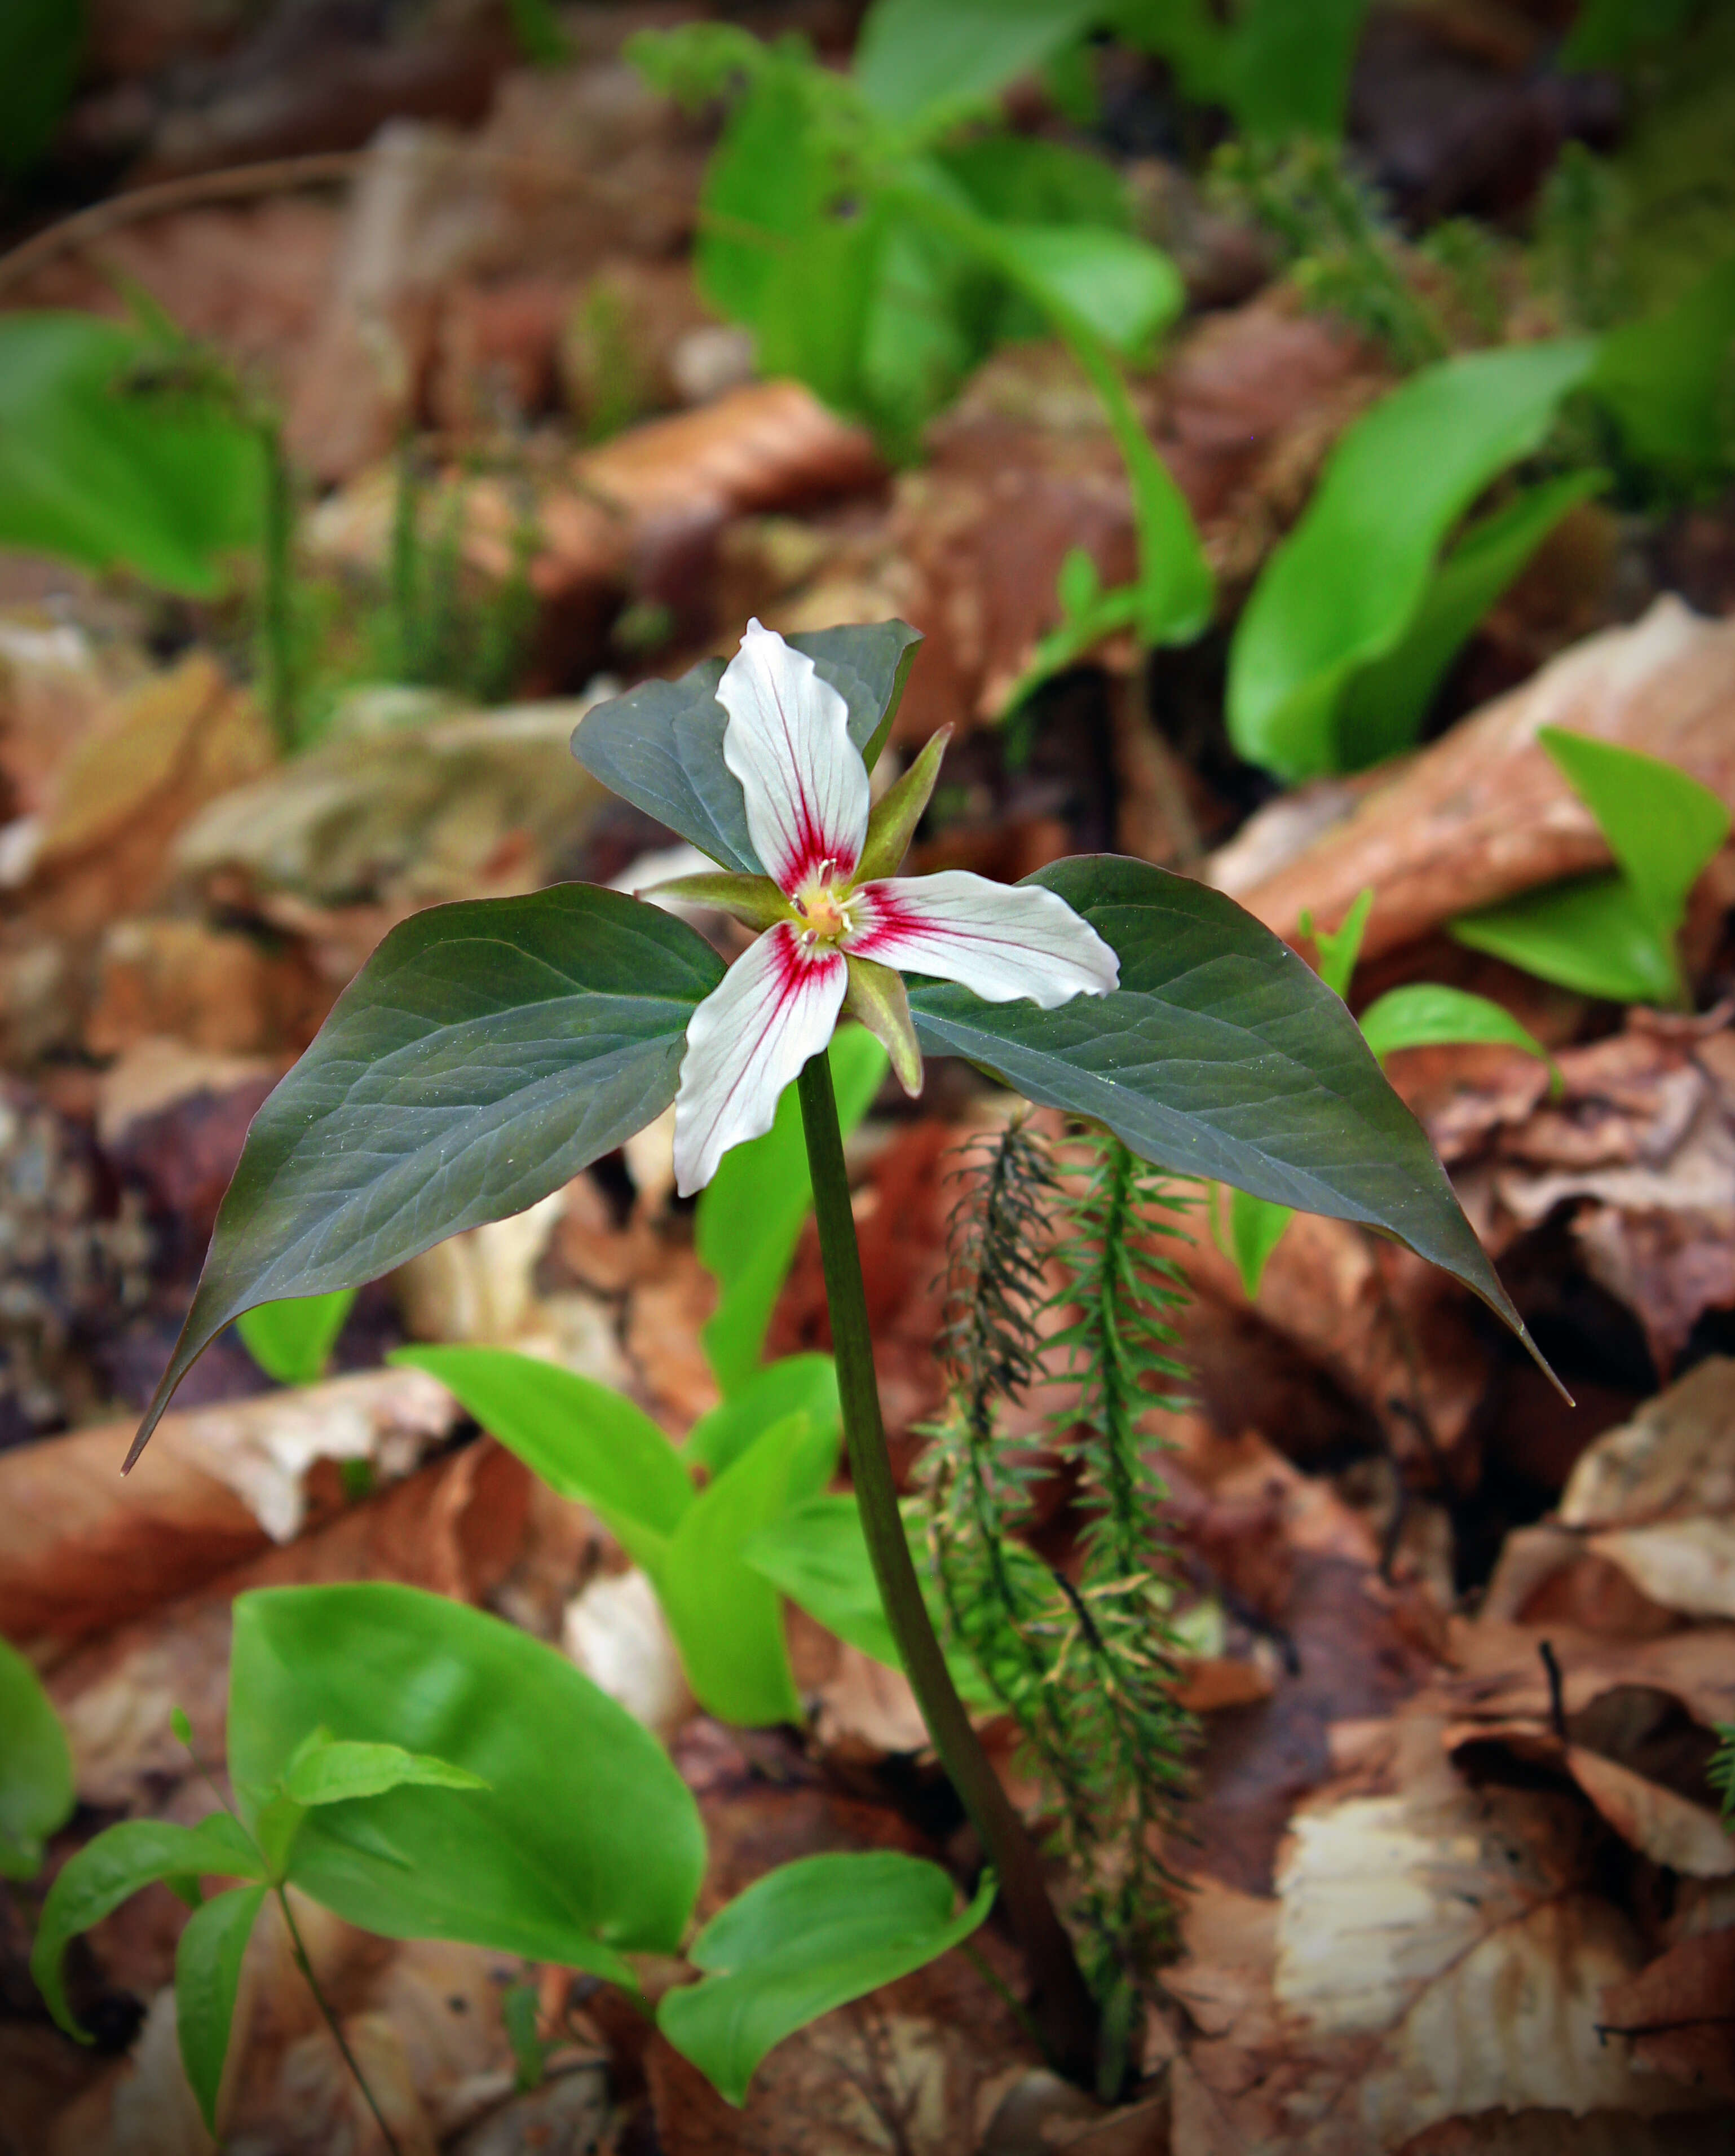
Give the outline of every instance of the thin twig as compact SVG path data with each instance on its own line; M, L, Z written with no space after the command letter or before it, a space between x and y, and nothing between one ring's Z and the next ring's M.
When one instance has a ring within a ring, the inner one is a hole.
M392 2156L403 2156L401 2146L389 2125L317 1979L283 1885L280 1882L273 1888L290 1938L292 1954L347 2068L357 2084Z

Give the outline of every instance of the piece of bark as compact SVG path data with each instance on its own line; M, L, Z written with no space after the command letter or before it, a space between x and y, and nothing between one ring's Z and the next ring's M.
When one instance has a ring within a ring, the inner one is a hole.
M1484 708L1362 794L1347 814L1285 864L1244 885L1234 864L1219 860L1213 879L1279 935L1295 942L1304 911L1322 928L1336 928L1364 887L1376 892L1361 951L1364 960L1402 946L1460 914L1571 875L1607 866L1611 857L1592 816L1535 737L1543 726L1560 726L1673 762L1735 806L1735 621L1707 621L1665 594L1635 625L1608 630L1573 646L1522 687ZM1244 834L1239 859L1252 854Z

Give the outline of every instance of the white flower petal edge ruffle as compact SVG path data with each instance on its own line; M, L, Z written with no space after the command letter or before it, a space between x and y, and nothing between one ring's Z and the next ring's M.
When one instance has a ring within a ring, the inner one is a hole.
M967 871L943 871L923 877L892 879L864 885L850 899L855 926L844 948L888 966L956 983L990 1003L1029 998L1044 1009L1057 1008L1080 994L1106 995L1119 985L1118 960L1111 947L1062 898L1039 886L999 885Z
M749 622L738 653L726 669L716 693L729 716L723 742L724 762L742 783L749 834L766 872L789 898L829 860L840 880L852 875L860 857L870 814L870 784L863 757L848 736L848 706L839 693L818 677L814 661L754 620Z
M835 1027L847 986L847 964L837 950L803 951L797 930L781 923L762 934L729 969L721 984L698 1006L690 1024L676 1097L674 1156L678 1191L690 1196L710 1182L725 1151L770 1129L780 1094L812 1055L825 1049Z

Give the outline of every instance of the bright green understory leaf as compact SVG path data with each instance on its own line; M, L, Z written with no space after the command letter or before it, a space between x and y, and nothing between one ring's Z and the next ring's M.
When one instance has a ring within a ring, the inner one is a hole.
M751 1375L743 1384L694 1424L680 1451L683 1465L716 1476L729 1466L764 1430L790 1414L804 1413L816 1430L841 1430L841 1410L834 1364L828 1354L806 1353L780 1359Z
M696 1254L719 1283L719 1306L701 1330L701 1340L720 1389L726 1396L741 1389L759 1368L766 1332L813 1199L796 1091L792 1086L779 1101L773 1127L762 1137L727 1152L698 1203L695 1229ZM889 1057L880 1043L860 1026L844 1026L834 1037L829 1054L840 1121L846 1135L860 1123L885 1078Z
M236 1329L250 1355L268 1376L285 1385L303 1386L315 1383L325 1373L331 1353L355 1300L355 1289L341 1289L325 1295L280 1300L244 1312L237 1321Z
M264 1884L228 1890L206 1901L189 1918L177 1942L175 1964L175 1989L179 2046L183 2066L208 2131L216 2133L218 2104L245 1948L268 1889Z
M876 0L863 21L854 62L854 74L870 104L890 120L907 126L944 121L983 104L1018 77L1038 68L1085 28L1100 10L1091 0L960 0L940 8L926 0Z
M747 1561L824 1627L891 1669L902 1670L902 1661L880 1598L856 1499L848 1492L816 1496L793 1507L750 1537L743 1547ZM955 1684L968 1706L993 1712L997 1702L967 1655L948 1652L947 1660ZM943 1611L925 1583L934 1629L943 1641L947 1628Z
M674 1952L687 1922L704 1866L704 1835L694 1800L654 1737L553 1650L498 1619L434 1595L388 1583L252 1591L236 1599L229 1708L229 1768L244 1817L259 1819L311 1730L327 1728L343 1743L388 1744L465 1769L485 1787L396 1785L379 1794L308 1810L290 1849L290 1881L346 1920L390 1938L444 1938L586 1969L634 1989L629 1952Z
M162 357L162 347L117 324L72 313L17 313L0 320L0 545L52 554L99 572L121 566L169 590L208 595L219 588L223 557L256 542L261 527L264 467L256 438L210 400L189 392L128 387L129 377Z
M801 1708L788 1660L780 1602L775 1588L746 1560L745 1547L758 1530L822 1488L835 1467L838 1440L835 1429L817 1429L798 1410L767 1429L698 1495L670 1537L667 1558L656 1583L694 1697L721 1720L749 1727L800 1721Z
M1353 673L1346 682L1336 714L1337 761L1341 770L1361 770L1415 744L1435 692L1460 648L1569 510L1601 489L1604 475L1592 471L1566 474L1529 490L1469 527L1436 571L1406 632L1394 650Z
M829 1854L798 1860L767 1875L726 1907L700 1933L688 1953L706 1975L699 1984L665 1993L656 2016L662 2033L732 2104L742 2105L757 2066L776 2045L819 2016L927 1964L969 1936L985 1918L996 1891L990 1874L969 1906L955 1914L953 1882L938 1866L896 1852Z
M1490 999L1441 983L1412 983L1388 991L1362 1014L1360 1023L1364 1037L1380 1061L1399 1050L1425 1046L1485 1044L1513 1046L1546 1062L1551 1060L1541 1043L1503 1006Z
M466 1789L484 1789L489 1785L475 1774L443 1758L411 1753L393 1744L337 1740L325 1728L317 1728L305 1739L285 1768L283 1791L295 1804L307 1809L380 1795L394 1788L413 1786Z
M1669 762L1580 734L1550 726L1537 737L1594 815L1616 860L1616 870L1545 888L1451 921L1449 930L1456 940L1577 992L1623 1001L1681 1004L1687 993L1676 947L1692 886L1729 834L1731 815L1719 796Z
M1120 957L1121 988L1109 998L1081 998L1047 1014L1024 1004L987 1004L951 986L921 986L910 996L917 1032L927 1053L959 1055L991 1071L1030 1100L1102 1122L1140 1157L1172 1171L1224 1181L1275 1202L1382 1229L1460 1279L1528 1342L1528 1336L1461 1209L1426 1135L1388 1083L1345 1006L1288 947L1223 893L1140 862L1099 855L1059 862L1026 880L1057 891L1101 934Z
M1342 133L1353 60L1368 0L1245 0L1226 18L1203 0L1122 0L1102 11L1129 42L1167 60L1189 100L1226 107L1242 132L1257 141L1281 141L1299 132L1333 139Z
M748 834L740 783L722 760L722 740L727 717L713 694L724 667L716 660L703 662L675 682L652 680L588 712L572 737L572 753L603 785L682 837L728 870L762 875ZM872 767L896 711L920 637L904 624L896 621L793 636L788 642L814 660L818 673L846 699L850 737Z
M1663 313L1614 330L1604 337L1590 386L1598 400L1610 412L1629 452L1669 478L1682 483L1713 478L1735 463L1735 420L1730 406L1735 388L1735 257L1717 265Z
M46 1840L70 1816L75 1797L71 1755L59 1719L31 1664L5 1641L0 1639L0 1877L27 1880L34 1876L41 1864Z
M1426 600L1439 551L1452 526L1496 476L1539 446L1563 398L1588 377L1598 349L1590 340L1568 340L1461 355L1423 370L1380 402L1340 438L1301 521L1269 561L1237 625L1229 665L1228 711L1230 735L1240 753L1291 782L1338 767L1338 706L1354 674L1396 651L1415 625Z
M341 997L312 1045L256 1115L222 1209L187 1320L135 1444L134 1458L187 1368L225 1324L256 1303L359 1286L456 1231L525 1210L649 1121L672 1101L692 1010L722 979L722 963L695 931L656 908L590 886L562 886L522 897L429 908L391 931Z
M192 1829L153 1820L127 1820L106 1830L74 1854L58 1874L45 1900L31 1956L31 1975L59 2026L83 2042L90 2040L71 2016L64 1987L63 1958L70 1939L94 1926L141 1888L156 1881L195 1881L206 1874L258 1881L264 1871L259 1853L235 1821L221 1812Z
M661 1572L670 1537L694 1498L688 1470L665 1434L639 1408L619 1393L564 1368L510 1350L487 1347L420 1346L395 1351L389 1360L426 1370L448 1388L480 1424L514 1453L561 1496L590 1506L638 1563L655 1578Z
M1256 1300L1265 1269L1295 1215L1295 1209L1252 1196L1243 1189L1228 1191L1227 1252L1235 1265L1249 1301ZM1223 1246L1223 1235L1218 1232L1219 1246Z
M1316 928L1310 911L1302 913L1300 924L1302 934L1314 942L1317 955L1317 968L1320 978L1340 999L1347 998L1376 894L1371 886L1360 891L1335 932Z

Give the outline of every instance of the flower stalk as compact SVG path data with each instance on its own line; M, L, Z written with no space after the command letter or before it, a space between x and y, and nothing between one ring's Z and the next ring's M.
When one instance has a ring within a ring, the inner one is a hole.
M1055 2066L1076 2081L1089 2084L1096 2067L1096 2012L1070 1942L1049 1897L1039 1851L987 1759L954 1685L927 1610L900 1514L885 1440L873 1363L870 1332L840 1132L828 1060L821 1053L805 1063L798 1081L851 1473L876 1581L907 1677L943 1764L983 1844L1032 1979L1032 2016Z

